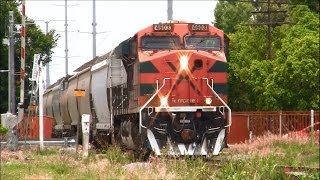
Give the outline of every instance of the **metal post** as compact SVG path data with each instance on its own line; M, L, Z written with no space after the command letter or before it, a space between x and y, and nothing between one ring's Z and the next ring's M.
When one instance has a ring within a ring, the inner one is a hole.
M10 40L8 39L10 39L8 36L7 46L8 44L8 72L7 70L8 74L8 113L11 113L11 72L10 74L11 68L11 63L10 54L11 54L10 50L9 46L10 48ZM9 26L9 30L10 32L10 28ZM9 31L9 35L10 37L10 33Z
M88 157L89 142L90 122L90 115L88 114L83 114L81 119L82 129L82 137L83 153L83 157Z
M18 107L18 123L21 122L24 116L24 102L25 92L24 94L25 88L25 69L26 51L25 45L26 37L26 25L25 4L25 0L21 0L21 7L22 5L21 14L21 47L20 52L21 50L20 61L20 101Z
M252 141L252 135L253 135L252 131L250 127L250 115L248 115L247 120L247 127L248 125L247 129L248 127L249 137L249 143L253 142Z
M46 82L45 87L47 88L50 84L50 77L49 70L50 72L49 67L49 58L48 61L46 64ZM46 27L46 35L48 35L48 23L51 21L45 21Z
M93 29L92 33L93 43L93 60L96 56L96 33L97 35L96 30L96 24L97 26L96 21L96 11L95 0L93 0L93 20L92 25Z
M76 141L75 139L76 143L76 152L78 152L79 143L79 139L81 138L79 138L81 135L79 131L80 131L81 117L80 112L79 114L79 121L77 122L76 133ZM77 109L79 108L78 103L79 105L81 101L81 97L80 96L76 96L77 108Z
M173 0L168 0L167 18L168 21L173 20L173 9L172 8L173 4Z
M282 111L280 111L279 120L279 126L280 136L282 136Z
M15 91L15 78L14 73L15 75L14 66L14 44L15 46L14 37L14 16L13 11L9 11L9 55L9 59L8 63L9 69L9 81L8 86L9 84L8 91L9 95L8 93L9 99L8 97L9 108L9 112L13 113L11 114L16 114L16 110Z
M20 101L19 106L20 104L19 111L19 115L22 119L24 113L24 109L23 105L24 103L24 99L25 93L24 95L25 85L25 61L26 57L25 56L26 52L25 48L26 32L26 24L25 19L26 21L25 12L25 0L21 0L22 5L21 20L22 25L21 30L21 57L20 76ZM19 119L19 120L20 121L21 119Z
M46 36L48 33L48 25L50 21L45 21L46 27Z
M311 112L311 143L314 144L314 110L311 110L310 114Z
M68 31L67 16L67 0L65 0L65 74L67 77L68 73Z
M42 75L43 77L42 72L42 61L40 61L39 72L39 138L40 150L42 151L44 149L43 136L43 87L42 78L43 80Z

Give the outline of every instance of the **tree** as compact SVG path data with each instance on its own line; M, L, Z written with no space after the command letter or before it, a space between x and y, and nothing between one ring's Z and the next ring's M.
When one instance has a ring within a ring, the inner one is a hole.
M40 30L39 26L32 24L27 26L26 39L26 61L25 59L26 67L25 85L26 95L24 96L28 97L27 91L31 90L29 79L31 75L33 60L33 54L40 53L43 60L47 62L51 58L52 54L52 50L57 44L58 37L55 33L55 31L51 31L46 35ZM1 8L0 9L0 22L1 26L0 33L0 40L6 37L6 33L8 24L8 11L14 11L15 20L16 24L21 23L21 16L18 10L19 3L15 1L0 1ZM1 73L0 76L1 83L0 90L0 97L2 100L0 103L0 112L2 113L7 111L8 88L7 83L7 73ZM18 72L20 71L20 64L21 60L20 57L21 41L20 34L15 34L15 71ZM1 43L0 48L0 55L1 59L0 64L0 69L7 69L8 49L6 46ZM17 83L17 89L19 88L20 82L18 77L16 77ZM28 18L25 20L34 24L34 21ZM18 97L18 90L15 96ZM17 28L16 31L20 31Z
M282 27L282 33L286 36L281 40L282 48L277 51L277 58L274 62L274 66L272 72L266 81L267 88L265 94L271 98L267 104L270 109L275 109L292 110L297 109L301 110L314 109L319 109L319 104L320 100L319 95L320 90L319 85L319 15L311 12L307 6L297 6L292 10L291 17L297 24L291 27Z
M56 35L54 30L49 31L48 34L44 34L41 30L38 25L34 24L30 24L27 28L26 52L26 64L25 71L27 72L25 80L25 92L27 96L27 92L31 90L32 86L30 81L29 80L30 77L31 79L34 54L40 54L40 58L44 63L44 64L50 61L53 53L52 50L56 45L56 43L59 37L60 36ZM21 53L20 48L22 43L18 43L16 47L16 53L15 53L20 60ZM22 61L18 60L16 68L17 71L19 71L21 63L21 62ZM18 36L16 38L18 42L20 42L22 37ZM28 18L28 22L33 23L34 23L34 21L29 19ZM20 82L18 82L18 89L20 86ZM29 102L28 99L25 103Z
M223 1L219 1L216 6L214 13L215 19L214 25L218 28L222 29L226 34L235 32L235 30L236 26L242 23L247 22L250 20L251 15L251 11L255 10L254 9L253 6L249 3L238 3Z
M242 26L236 23L235 19L224 17L223 27L230 27L230 23L236 28L231 31L227 28L226 30L230 39L229 74L229 103L232 109L236 111L243 110L300 110L319 109L319 52L319 14L313 9L309 9L310 5L296 5L295 2L287 2L291 5L278 6L288 11L288 17L284 18L285 16L275 17L271 20L296 22L294 25L289 25L275 26L271 29L272 37L272 57L271 61L266 58L267 51L266 40L267 26ZM265 18L261 15L250 19L246 22L240 23L247 23L264 22ZM228 17L232 17L231 13L237 13L236 9L233 11L227 8L225 12L229 13ZM239 2L234 1L232 2L223 2L224 4L228 3L234 6ZM265 8L265 4L261 4L258 8ZM219 9L215 11L224 12L224 9ZM274 3L271 8L277 8ZM218 8L224 6L216 6ZM219 21L216 16L217 23Z
M320 8L319 4L319 0L290 0L291 4L302 5L307 5L311 11L316 12L314 13L319 13Z
M260 95L265 91L263 83L271 70L271 62L266 60L266 56L267 50L265 40L266 42L266 27L261 27L239 26L236 33L230 35L230 56L228 61L229 65L229 102L231 107L235 110L257 110L259 106L259 102L264 98Z

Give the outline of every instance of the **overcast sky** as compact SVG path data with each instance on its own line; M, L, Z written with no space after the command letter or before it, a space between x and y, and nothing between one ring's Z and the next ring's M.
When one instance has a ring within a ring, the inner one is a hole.
M165 22L167 19L167 0L139 1L126 1L120 0L116 1L104 0L96 0L96 20L97 24L96 29L98 34L96 42L97 48L97 56L107 53L109 51L122 41L130 37L139 30L144 28L149 25L160 22ZM89 0L83 0L79 1L68 1L68 21L68 34L69 66L68 70L69 74L82 64L92 59L92 6L93 2ZM26 0L26 14L29 18L34 19L45 33L45 23L40 20L49 21L48 30L55 29L60 36L57 47L54 50L52 61L50 65L50 80L51 84L65 75L65 38L64 34L65 4L64 0L56 1ZM181 0L173 0L173 20L185 20L200 23L206 23L210 24L214 19L214 8L217 1L211 0L189 0L185 1Z

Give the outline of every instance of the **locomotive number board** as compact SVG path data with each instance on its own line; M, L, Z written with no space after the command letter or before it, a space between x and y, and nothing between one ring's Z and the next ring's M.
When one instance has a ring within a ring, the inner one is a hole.
M173 31L173 25L171 24L165 23L167 24L153 24L153 30L156 32L169 32Z
M202 32L206 32L209 31L209 25L207 24L190 24L189 26L189 30L192 31Z

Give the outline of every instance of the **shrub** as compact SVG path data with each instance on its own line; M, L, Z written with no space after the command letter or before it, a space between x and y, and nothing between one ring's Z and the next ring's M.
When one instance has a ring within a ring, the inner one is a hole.
M5 135L8 131L8 129L4 127L0 124L0 136Z

